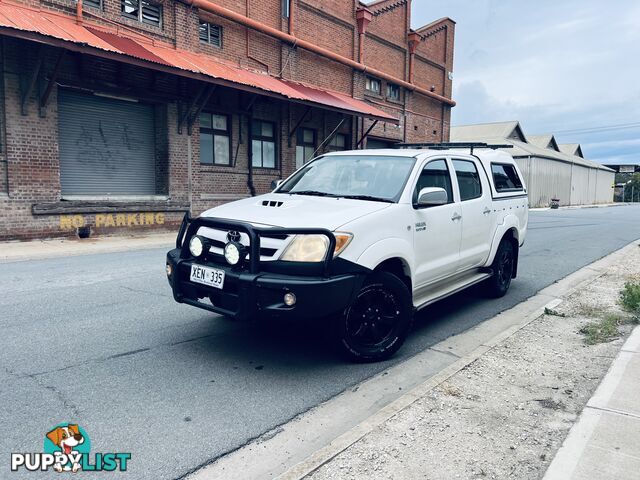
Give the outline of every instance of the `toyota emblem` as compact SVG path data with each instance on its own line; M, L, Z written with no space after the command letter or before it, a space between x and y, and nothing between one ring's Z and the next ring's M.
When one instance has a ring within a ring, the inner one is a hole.
M239 243L241 239L241 236L239 232L237 231L229 231L227 234L227 241L232 242Z

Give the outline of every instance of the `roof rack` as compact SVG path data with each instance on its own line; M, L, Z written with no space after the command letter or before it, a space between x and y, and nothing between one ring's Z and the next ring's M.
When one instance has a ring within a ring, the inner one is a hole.
M479 142L445 142L443 143L398 143L394 145L394 148L423 148L435 150L443 150L457 148L469 148L472 155L473 153L474 149L493 149L493 150L505 148L506 149L513 148L513 145L507 144L490 144Z

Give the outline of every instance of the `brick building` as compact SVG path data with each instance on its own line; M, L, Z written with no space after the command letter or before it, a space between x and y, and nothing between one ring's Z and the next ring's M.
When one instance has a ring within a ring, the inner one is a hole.
M414 31L410 28L411 0L381 0L367 4L354 0L0 0L0 239L99 234L174 226L188 209L196 214L219 203L269 191L272 180L286 177L311 157L330 150L380 147L402 141L445 141L449 139L454 22L446 17Z

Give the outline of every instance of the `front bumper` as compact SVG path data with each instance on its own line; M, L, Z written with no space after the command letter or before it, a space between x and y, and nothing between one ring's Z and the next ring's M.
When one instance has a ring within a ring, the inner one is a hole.
M168 279L176 301L242 320L265 314L274 317L319 318L343 311L360 288L369 270L356 264L339 258L326 260L322 263L313 265L278 261L260 262L258 254L249 259L241 267L231 267L218 256L210 254L194 259L188 251L188 242L201 225L230 228L250 232L252 252L259 251L259 229L247 224L216 219L191 219L186 215L178 239L176 248L168 252L166 261L172 272ZM224 270L225 274L223 290L190 281L191 268L193 264ZM284 302L285 293L294 293L297 303L288 307ZM308 230L308 232L317 234L318 230ZM289 230L295 234L301 230ZM330 245L335 245L334 238Z

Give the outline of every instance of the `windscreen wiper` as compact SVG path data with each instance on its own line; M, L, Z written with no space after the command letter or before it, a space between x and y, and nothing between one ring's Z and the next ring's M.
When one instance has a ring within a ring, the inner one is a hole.
M388 199L380 197L365 195L340 195L341 198L353 199L360 200L373 201L389 203L394 203L393 200Z
M319 196L333 196L335 195L325 192L323 192L311 190L303 190L299 191L279 192L280 193L287 193L291 195L300 195Z

